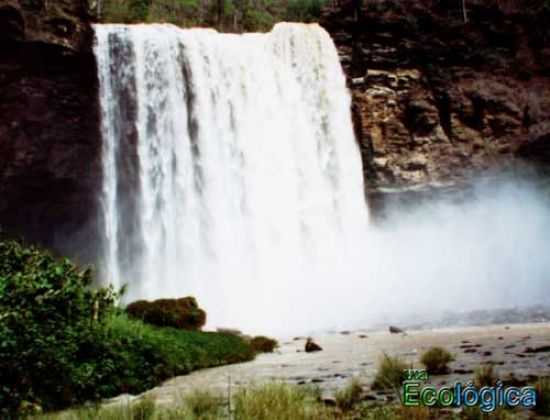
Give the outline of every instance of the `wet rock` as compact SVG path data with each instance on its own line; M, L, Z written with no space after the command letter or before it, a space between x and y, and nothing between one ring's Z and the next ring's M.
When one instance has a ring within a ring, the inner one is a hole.
M473 372L473 370L469 369L458 368L453 370L453 373L461 375L472 374Z
M479 348L483 346L480 344L465 344L460 346L458 347L462 349Z
M398 327L394 326L389 326L389 332L392 334L405 334L405 331L402 329Z
M525 353L535 353L550 352L550 345L544 345L546 346L534 347L527 347L524 352Z
M307 338L305 345L305 352L309 353L314 352L322 351L322 347L315 343L312 338Z

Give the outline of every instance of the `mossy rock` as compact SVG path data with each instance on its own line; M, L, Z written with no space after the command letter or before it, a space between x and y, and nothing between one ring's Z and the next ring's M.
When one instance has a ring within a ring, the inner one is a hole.
M250 345L255 353L271 353L277 348L279 344L278 344L277 340L264 336L255 336L250 341Z
M206 322L206 312L198 307L197 300L193 297L186 297L177 299L160 299L153 301L140 300L129 304L126 308L129 317L141 320L146 323L161 327L171 327L188 330L200 330Z

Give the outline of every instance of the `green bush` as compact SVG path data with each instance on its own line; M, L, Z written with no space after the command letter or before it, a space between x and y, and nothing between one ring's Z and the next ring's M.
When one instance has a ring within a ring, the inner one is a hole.
M171 327L192 330L200 330L204 325L206 321L206 312L199 308L195 298L191 297L185 297L178 299L159 299L151 302L143 300L137 301L130 304L126 307L126 311L131 318L142 320L143 322L161 327Z
M441 347L436 347L431 348L424 353L421 357L420 361L425 367L428 374L438 375L439 374L445 374L449 372L448 364L454 360L454 356L445 349Z
M222 31L238 32L249 31L269 31L275 23L283 21L311 22L318 21L321 14L322 7L326 4L327 0L226 0L212 2L193 0L103 0L100 21L106 23L167 22L183 27L203 26L216 28Z
M89 270L81 270L66 259L58 260L46 252L11 241L0 241L0 417L8 418L27 413L63 408L71 405L113 396L123 393L140 393L173 376L188 373L196 369L249 360L255 355L249 344L239 337L222 334L153 327L136 320L132 320L115 308L116 295L111 288L90 288L92 277Z
M87 381L92 361L98 356L92 351L98 334L104 324L106 315L116 296L111 289L90 289L92 278L90 270L81 270L66 259L58 260L48 253L33 247L24 247L18 242L6 240L0 243L0 413L12 412L32 403L49 408L62 406L91 397L95 392L95 384Z
M122 365L128 372L127 376L121 375L120 379L124 388L122 392L137 393L156 385L161 381L170 377L188 373L197 369L245 361L253 358L253 352L250 346L240 337L210 332L189 331L171 328L158 328L136 320L129 319L124 315L116 315L109 320L106 330L106 340L116 347L116 356L123 359Z
M253 350L257 353L271 353L277 348L279 344L278 344L277 340L268 337L262 336L257 336L250 339L250 344Z
M301 22L310 22L318 20L321 15L321 11L323 7L326 3L326 0L289 0L288 3L286 13L286 20L290 21Z

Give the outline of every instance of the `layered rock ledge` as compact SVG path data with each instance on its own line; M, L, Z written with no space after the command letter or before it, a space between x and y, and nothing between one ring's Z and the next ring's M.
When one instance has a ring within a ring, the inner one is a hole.
M337 45L353 96L354 121L363 156L367 186L371 190L381 187L408 187L422 185L444 185L463 181L486 169L515 166L522 159L549 162L550 156L550 9L526 10L512 6L518 2L507 2L472 0L467 2L468 22L464 22L460 1L442 0L423 0L412 2L384 0L358 2L343 0L326 9L321 23L331 34Z

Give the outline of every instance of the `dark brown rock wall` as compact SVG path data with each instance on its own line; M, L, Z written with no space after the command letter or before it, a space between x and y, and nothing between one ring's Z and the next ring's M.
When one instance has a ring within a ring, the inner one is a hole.
M390 0L365 0L359 1L341 1L326 9L322 23L335 39L352 90L354 119L363 153L367 186L372 189L385 186L437 185L466 180L476 173L490 168L512 166L521 158L549 162L550 152L550 10L541 8L536 0L530 3L537 11L513 8L522 2L486 1L468 1L468 22L464 23L459 1L441 0L400 1Z
M86 1L75 0L0 0L0 226L3 231L18 235L62 251L69 250L69 238L88 244L87 238L95 233L96 194L101 179L99 126L96 67L92 47L92 32ZM93 250L83 246L83 257L91 257Z

